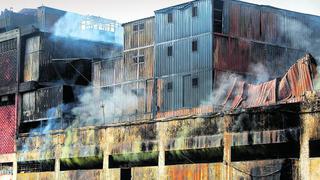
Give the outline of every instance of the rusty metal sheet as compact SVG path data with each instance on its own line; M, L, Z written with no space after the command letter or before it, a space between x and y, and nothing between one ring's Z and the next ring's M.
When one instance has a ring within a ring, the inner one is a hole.
M244 82L237 79L234 80L234 84L229 89L223 105L227 109L231 108L232 109L241 107L245 108L263 106L267 106L271 104L284 103L302 101L302 96L305 92L313 90L313 77L317 74L315 61L311 55L306 55L306 56L297 61L297 63L293 65L281 79L278 84L278 79L267 82L255 85Z
M309 55L308 55L298 61L298 63L294 64L280 81L279 84L279 90L277 95L280 101L290 101L290 98L296 98L301 101L301 96L307 91L312 91L313 89L313 78L317 71L314 64L312 64L311 58L313 58Z
M252 74L251 67L257 64L262 64L265 68L271 78L276 78L283 75L290 66L295 63L296 60L305 54L305 52L300 50L293 49L277 46L269 45L264 43L258 42L249 41L239 38L226 37L221 35L216 35L215 38L214 65L214 69L217 71L221 71L234 73L242 75L248 75Z
M204 114L214 112L213 106L200 106L202 107L191 108L181 109L169 111L163 112L157 112L157 116L156 114L157 119L160 119L174 117L179 117L195 115L200 114Z
M260 12L259 7L258 9L256 5L247 4L243 4L231 1L230 2L230 9L229 13L230 13L229 17L230 23L230 35L233 36L240 37L244 37L250 39L259 39L260 37L261 28L260 23Z

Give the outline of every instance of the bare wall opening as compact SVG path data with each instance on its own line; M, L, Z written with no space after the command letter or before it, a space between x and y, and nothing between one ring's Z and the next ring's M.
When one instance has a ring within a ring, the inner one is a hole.
M124 154L110 155L109 158L109 168L124 168L137 167L154 166L158 166L158 156L159 152L147 152L143 153L132 153Z
M240 146L235 146L231 148L231 159L233 162L242 161L261 160L274 159L295 158L299 158L299 156L300 146L298 142L289 142L289 143L267 144L256 145Z
M25 173L42 172L47 172L54 171L55 169L55 161L54 159L50 159L48 160L30 161L18 162L18 173Z
M222 162L223 160L223 149L224 148L220 147L219 148L201 149L180 150L173 151L169 151L165 152L165 164L167 165L186 164L207 163Z

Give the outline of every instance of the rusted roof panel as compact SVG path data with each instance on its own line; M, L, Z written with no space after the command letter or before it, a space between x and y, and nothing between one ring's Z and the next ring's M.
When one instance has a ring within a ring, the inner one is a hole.
M233 85L229 89L224 102L223 103L224 109L245 108L264 106L267 106L273 104L281 103L298 102L302 100L302 95L307 91L313 91L313 78L317 73L316 69L316 65L311 55L307 55L296 62L287 72L280 80L276 79L263 83L255 85L251 84L235 79Z

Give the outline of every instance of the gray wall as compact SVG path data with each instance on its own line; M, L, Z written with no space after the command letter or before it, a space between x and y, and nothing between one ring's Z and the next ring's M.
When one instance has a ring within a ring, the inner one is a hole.
M162 84L162 89L160 88L158 92L162 99L162 102L157 102L161 112L162 111L169 111L184 108L191 108L199 106L211 93L212 89L213 65L213 41L212 0L198 0L168 8L156 11L155 12L155 77L159 79ZM194 77L198 77L198 87L192 87L192 80ZM192 42L196 40L198 45L197 51L192 51ZM168 23L168 13L172 13L173 20L172 23ZM192 12L193 7L197 7L197 16L193 17ZM167 83L172 82L173 89L168 92ZM172 56L168 56L168 47L172 45Z
M212 4L211 0L199 0L188 3L156 11L155 10L156 35L155 39L156 43L160 43L173 40L184 38L201 34L209 32L212 32ZM197 5L198 9L198 17L192 17L192 7ZM168 13L173 13L173 22L168 24L167 18Z
M210 70L208 71L204 71L196 73L191 73L183 75L166 77L159 79L163 83L162 90L160 96L162 100L162 104L158 104L160 111L169 111L184 108L188 108L197 107L207 99L208 99L211 94L212 90L212 71ZM196 87L192 86L192 78L198 78L198 86ZM170 92L168 89L168 83L172 82L172 89Z

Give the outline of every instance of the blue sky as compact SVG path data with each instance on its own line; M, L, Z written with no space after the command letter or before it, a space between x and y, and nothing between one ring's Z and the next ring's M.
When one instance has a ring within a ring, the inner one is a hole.
M13 8L14 11L18 11L25 7L32 8L44 5L66 10L83 14L87 15L87 14L100 16L106 18L115 19L122 23L149 16L152 16L154 10L159 9L173 5L186 2L189 0L0 0L0 9L2 10L6 8ZM254 3L259 4L269 5L285 9L302 12L310 14L320 15L320 0L243 0L245 1Z

